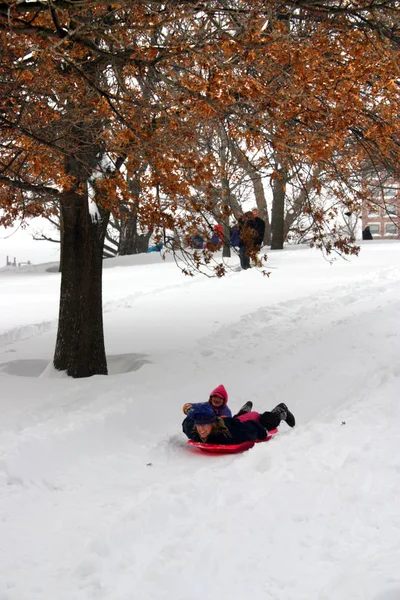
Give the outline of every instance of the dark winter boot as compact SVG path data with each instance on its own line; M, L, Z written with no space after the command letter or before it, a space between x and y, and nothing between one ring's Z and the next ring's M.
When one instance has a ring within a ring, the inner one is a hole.
M288 426L293 427L295 426L295 419L293 414L289 411L287 407L284 403L279 403L271 412L275 413L280 416L281 420L285 421L288 425Z
M233 416L237 417L240 416L249 412L251 412L251 411L253 407L253 403L250 401L249 401L244 404L236 415Z

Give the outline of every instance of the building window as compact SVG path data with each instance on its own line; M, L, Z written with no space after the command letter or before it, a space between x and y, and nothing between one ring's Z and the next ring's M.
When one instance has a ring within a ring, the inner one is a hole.
M385 199L388 198L393 198L397 195L398 189L396 188L387 188L386 190L385 188L384 195Z
M388 204L386 207L386 211L387 215L397 215L397 208L396 204Z
M374 217L375 216L379 216L380 214L380 207L376 204L370 204L369 207L368 212L368 216Z
M385 233L389 235L396 235L398 231L397 226L393 223L386 223L385 228Z
M371 234L375 235L379 235L380 233L380 224L378 223L369 223L368 226L369 224Z

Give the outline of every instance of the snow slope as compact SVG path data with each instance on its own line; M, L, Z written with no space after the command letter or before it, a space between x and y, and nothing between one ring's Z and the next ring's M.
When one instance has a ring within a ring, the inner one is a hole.
M221 600L391 600L400 599L400 436L399 432L400 248L398 241L364 243L359 257L331 264L315 251L296 248L270 254L271 278L264 278L254 270L230 273L224 280L185 279L172 263L158 258L126 257L107 262L104 277L105 329L111 376L74 381L49 369L55 342L59 275L40 270L0 271L0 569L0 600L165 600L198 600L214 596ZM238 456L208 456L187 448L180 426L183 402L206 400L210 391L221 382L227 387L233 410L250 398L260 411L284 400L296 415L298 425L292 431L283 423L279 437Z

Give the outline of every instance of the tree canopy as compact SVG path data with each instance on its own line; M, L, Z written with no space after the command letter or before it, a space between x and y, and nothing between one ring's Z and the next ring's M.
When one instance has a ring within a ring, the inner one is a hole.
M95 291L87 288L86 304L94 294L100 295L96 310L101 312L101 261L99 257L110 212L118 217L132 210L151 231L179 230L187 241L198 228L210 227L210 215L223 222L232 209L224 191L228 154L214 153L209 142L213 135L225 136L226 146L253 156L252 169L270 169L270 178L284 189L289 174L304 191L303 211L312 218L314 239L329 248L352 251L351 240L326 232L325 222L335 215L321 209L318 194L324 185L330 185L339 203L350 209L362 201L365 190L354 180L367 163L377 169L387 169L396 177L399 163L399 16L397 2L330 2L307 0L281 2L253 0L160 1L21 1L0 2L1 55L0 72L0 192L1 224L9 225L17 218L53 214L56 200L61 210L65 248L60 314L60 325L54 365L75 375L106 372L105 352L100 359L96 349L103 344L97 334L84 344L85 359L79 337L86 328L83 307L64 309L67 295L79 305L79 288L85 285L92 251L91 271L99 274ZM311 170L316 201L309 194L305 173ZM77 354L81 365L95 354L97 358L84 368L77 367ZM215 264L216 274L224 274L223 265ZM67 335L64 321L75 322ZM100 316L94 330L103 331ZM209 263L212 256L205 251L204 260Z

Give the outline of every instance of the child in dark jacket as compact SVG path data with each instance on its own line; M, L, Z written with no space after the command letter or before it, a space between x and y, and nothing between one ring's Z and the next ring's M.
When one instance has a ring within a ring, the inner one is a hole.
M182 425L183 431L189 439L199 442L214 444L233 445L239 444L246 441L263 440L267 437L267 431L277 428L283 419L292 428L295 424L295 418L285 404L281 403L271 411L267 411L261 414L255 412L249 413L238 418L226 418L222 419L217 416L211 406L207 404L199 405L187 416Z

